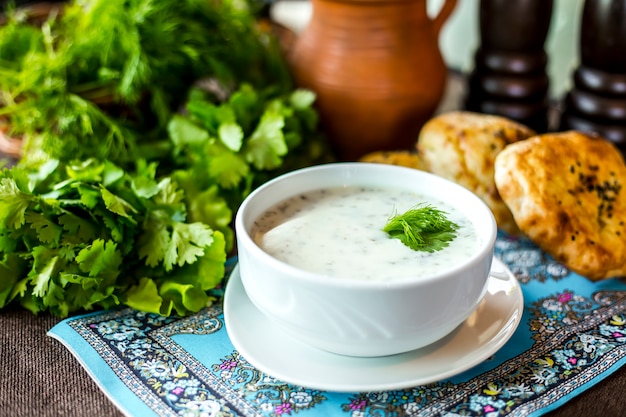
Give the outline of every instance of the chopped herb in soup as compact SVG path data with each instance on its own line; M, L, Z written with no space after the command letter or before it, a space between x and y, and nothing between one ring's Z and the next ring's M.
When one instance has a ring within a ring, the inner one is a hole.
M441 250L449 245L449 244L456 236L456 231L459 226L446 217L447 213L432 206L433 205L421 204L401 214L394 215L387 223L383 229L386 232L392 237L397 238L407 246L414 250L430 252Z

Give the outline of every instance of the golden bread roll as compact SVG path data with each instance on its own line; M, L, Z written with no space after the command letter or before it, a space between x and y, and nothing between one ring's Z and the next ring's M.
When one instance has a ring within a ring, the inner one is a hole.
M359 159L360 162L380 163L407 167L424 170L424 165L420 157L416 152L400 150L398 151L377 151L369 153Z
M519 230L509 209L499 196L494 180L494 161L497 154L507 145L527 138L536 134L533 130L508 118L463 111L444 113L428 121L421 130L416 146L425 166L426 170L460 184L477 194L491 208L499 228L509 233L518 234Z
M522 231L539 246L568 268L592 280L597 280L626 274L626 167L623 157L617 148L610 142L599 137L572 131L540 135L522 142L510 145L497 155L495 166L495 181L501 196L511 210L516 222Z

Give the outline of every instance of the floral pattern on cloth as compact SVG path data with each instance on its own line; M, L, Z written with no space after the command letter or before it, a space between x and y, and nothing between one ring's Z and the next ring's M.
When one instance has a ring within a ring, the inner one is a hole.
M542 414L594 383L626 362L626 284L618 279L594 283L572 273L541 251L531 241L500 234L496 246L496 254L511 270L521 283L525 299L524 317L513 337L501 350L483 363L459 375L436 383L396 391L351 393L326 392L284 383L258 370L240 356L229 341L219 302L192 317L180 318L165 317L129 310L109 311L66 320L61 323L76 332L114 371L122 384L158 416L264 416L271 417L294 416L348 416L355 417L378 416L536 416ZM191 340L197 341L202 338L202 349L190 353L187 349Z

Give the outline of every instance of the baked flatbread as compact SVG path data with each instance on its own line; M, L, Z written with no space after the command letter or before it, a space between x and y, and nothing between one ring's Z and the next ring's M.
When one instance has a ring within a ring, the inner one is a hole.
M493 213L499 228L511 234L518 234L519 230L509 209L499 196L494 180L494 161L497 154L507 145L535 135L533 130L507 118L464 111L444 113L432 119L423 126L419 135L417 145L418 152L424 163L426 170L455 182L469 189L481 198L489 207Z
M359 161L362 162L378 163L402 166L422 170L424 170L424 165L419 155L415 152L400 150L396 151L377 151L369 153L360 158Z
M501 196L511 210L515 220L522 231L539 246L568 268L593 280L597 280L626 274L626 167L622 154L612 143L599 137L572 131L559 133L539 135L525 141L509 145L498 154L495 163L495 181Z

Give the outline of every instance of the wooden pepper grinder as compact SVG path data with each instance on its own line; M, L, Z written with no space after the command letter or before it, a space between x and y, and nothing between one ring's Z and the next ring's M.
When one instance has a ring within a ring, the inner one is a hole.
M480 45L475 55L475 66L468 80L468 93L465 104L467 110L504 116L522 123L539 132L546 131L548 126L548 101L549 79L546 68L548 58L544 48L552 14L553 0L481 0L479 12Z
M581 21L580 42L580 65L573 73L573 87L565 97L561 123L561 130L572 129L597 133L616 144L622 153L626 154L626 0L585 0Z

